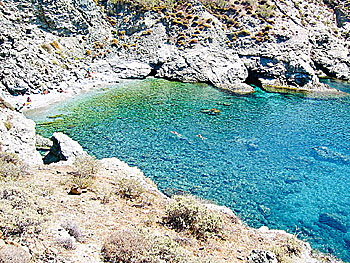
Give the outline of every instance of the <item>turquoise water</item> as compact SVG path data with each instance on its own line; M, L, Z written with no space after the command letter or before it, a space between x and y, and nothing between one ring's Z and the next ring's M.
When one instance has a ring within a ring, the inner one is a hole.
M63 131L79 142L88 152L100 158L115 156L142 169L165 193L188 192L230 207L250 225L256 227L266 225L272 228L288 230L309 241L314 247L334 254L345 260L350 260L350 234L345 233L350 229L350 99L346 97L335 99L312 99L299 96L268 93L259 90L251 96L237 96L225 93L206 85L185 84L158 79L130 82L102 91L91 93L39 113L32 113L30 117L40 124L37 128L39 133L49 136L55 131ZM221 115L211 115L201 112L201 109L217 108L221 111ZM329 84L350 92L350 85L329 81ZM181 138L170 132L181 133ZM205 139L198 138L200 133ZM64 115L49 118L58 114Z

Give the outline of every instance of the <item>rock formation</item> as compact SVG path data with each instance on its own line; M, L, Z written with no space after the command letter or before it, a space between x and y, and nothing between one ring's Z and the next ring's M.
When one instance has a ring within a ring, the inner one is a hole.
M155 1L153 6L140 2L102 0L34 1L30 2L22 0L16 1L7 0L0 2L0 13L2 32L0 39L0 94L6 96L19 90L27 90L31 93L51 89L79 87L84 79L87 67L93 67L97 73L95 79L116 81L120 78L143 78L147 76L154 76L187 82L206 82L223 89L238 93L250 93L254 91L249 83L257 84L270 91L334 92L334 90L319 82L318 73L349 81L350 77L349 32L350 26L347 2L327 1L319 1L299 2L295 0L277 1L237 1L230 5L225 1L214 1L210 2L195 0L181 1L165 4L161 1Z
M55 132L51 138L52 142L53 140L53 145L52 145L49 153L43 159L45 164L49 164L55 162L64 161L68 164L72 164L75 160L76 157L82 155L87 155L87 154L79 143L73 140L69 137L63 133L57 132L56 134Z

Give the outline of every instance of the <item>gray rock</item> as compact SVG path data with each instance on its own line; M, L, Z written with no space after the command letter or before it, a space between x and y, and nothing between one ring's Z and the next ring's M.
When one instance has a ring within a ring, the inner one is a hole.
M0 262L5 263L29 263L31 259L31 255L24 249L20 247L12 245L4 245L0 250Z
M198 45L196 48L173 53L171 60L165 62L159 69L156 76L171 79L179 80L183 82L208 82L219 88L239 93L252 93L254 90L251 86L243 84L248 76L248 71L240 59L237 54L230 53L220 49L214 49Z
M12 152L17 154L26 164L33 165L39 165L43 163L40 153L36 151L36 146L35 125L34 121L30 120L26 118L20 113L13 111L9 109L4 109L0 108L0 146L2 151Z
M248 257L247 260L248 263L277 263L278 261L275 254L273 252L261 250L252 250L252 251Z
M44 157L44 163L46 164L55 163L60 161L64 161L69 164L72 164L77 156L86 155L88 155L87 154L79 143L73 140L69 137L66 135L62 133L54 133L51 139L53 142L53 144L51 148L49 153Z

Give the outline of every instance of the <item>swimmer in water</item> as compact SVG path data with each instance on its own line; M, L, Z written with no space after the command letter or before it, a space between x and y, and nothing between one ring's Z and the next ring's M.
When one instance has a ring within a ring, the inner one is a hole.
M181 134L177 133L179 132L174 131L170 131L170 132L180 138L182 137Z
M198 137L203 140L207 138L204 137L200 134L199 134L195 136Z

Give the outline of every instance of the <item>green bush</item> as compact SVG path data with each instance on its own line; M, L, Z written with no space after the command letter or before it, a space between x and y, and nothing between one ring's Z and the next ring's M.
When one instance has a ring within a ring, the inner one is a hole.
M164 219L165 223L169 225L173 228L180 231L188 230L194 235L198 238L206 238L213 234L220 232L223 226L223 221L221 215L209 209L196 198L192 196L174 196L172 201L166 208L166 216Z
M76 158L73 164L75 166L75 170L76 170L74 174L71 182L74 187L76 187L84 189L92 185L100 168L100 164L96 158L88 155L83 155L76 157Z
M103 247L102 252L105 262L113 262L111 263L122 262L126 263L137 262L149 263L168 262L177 263L194 262L193 257L171 238L158 233L159 234L151 233L140 229L131 228L127 229L124 229L114 232L107 240Z
M13 153L5 152L0 152L0 181L3 180L15 180L27 173L27 166L18 158L17 154Z
M12 237L22 237L27 235L39 233L41 230L42 224L48 217L49 210L46 208L45 191L43 191L37 187L19 182L11 181L6 182L4 181L0 182L0 236L2 235L5 239Z

